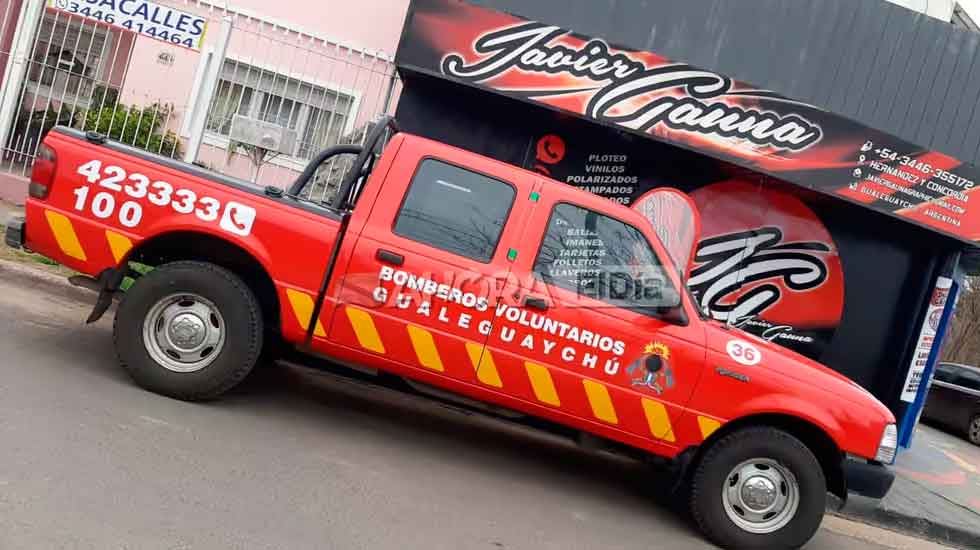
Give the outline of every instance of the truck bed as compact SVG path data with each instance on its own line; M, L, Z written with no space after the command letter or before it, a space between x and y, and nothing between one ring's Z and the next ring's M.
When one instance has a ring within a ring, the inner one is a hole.
M268 189L275 186L265 186L200 166L108 139L103 135L92 132L86 132L73 128L62 126L56 126L50 131L92 143L113 151L140 158L147 161L197 177L202 178L252 194L269 197ZM339 213L325 204L298 198L284 196L282 203L301 209L335 219L339 219Z

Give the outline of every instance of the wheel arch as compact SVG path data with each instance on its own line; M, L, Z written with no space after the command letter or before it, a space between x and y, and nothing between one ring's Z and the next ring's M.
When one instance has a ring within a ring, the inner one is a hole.
M211 263L227 269L241 278L253 292L261 307L267 326L279 330L281 315L281 305L276 287L267 268L255 255L240 245L209 233L191 230L176 230L157 234L140 242L127 255L124 262L134 262L154 267L176 261L198 261Z
M714 432L700 445L694 451L684 477L690 476L705 453L714 443L732 433L746 428L763 426L777 428L794 436L810 449L820 464L826 479L828 491L845 501L847 494L846 482L841 465L843 454L836 442L823 428L808 420L788 414L780 413L760 413L744 416L727 422Z

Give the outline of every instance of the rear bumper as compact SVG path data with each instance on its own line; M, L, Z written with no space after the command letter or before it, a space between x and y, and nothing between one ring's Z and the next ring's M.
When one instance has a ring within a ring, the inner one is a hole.
M845 478L848 492L872 498L881 499L887 494L893 483L895 478L894 472L883 464L877 462L860 460L846 457L842 462L842 468Z
M5 244L10 247L19 249L23 248L25 240L26 232L25 233L26 222L24 218L20 217L15 217L8 221L5 233Z

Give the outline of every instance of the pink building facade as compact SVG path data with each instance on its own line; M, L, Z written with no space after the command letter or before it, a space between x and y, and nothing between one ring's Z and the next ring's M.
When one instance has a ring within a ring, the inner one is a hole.
M315 152L333 143L355 141L379 114L393 110L399 89L392 62L409 0L291 0L272 4L255 0L153 0L153 4L170 7L208 21L198 48L192 49L118 28L85 15L56 9L57 2L45 2L43 17L35 31L29 54L30 64L22 87L0 82L0 96L15 97L18 113L7 133L0 173L0 197L10 197L11 178L25 178L35 145L53 121L81 128L97 119L93 116L111 105L113 121L128 109L158 107L150 111L132 110L133 116L147 116L157 133L177 136L177 141L158 140L132 144L174 157L182 157L191 139L194 115L206 117L204 134L196 161L212 169L266 184L287 186ZM10 65L19 13L35 0L0 0L0 69ZM253 149L235 145L238 128L251 121L282 129L281 148L256 155ZM224 27L230 23L231 32L213 91L203 89L209 60L215 60ZM98 0L80 0L82 4L100 5Z

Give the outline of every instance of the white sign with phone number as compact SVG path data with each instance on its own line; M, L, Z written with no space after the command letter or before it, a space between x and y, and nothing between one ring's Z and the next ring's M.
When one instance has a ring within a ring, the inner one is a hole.
M125 169L114 165L105 165L99 160L92 160L81 165L75 172L85 178L89 185L78 186L73 192L75 197L74 210L81 212L89 212L95 217L101 219L115 218L123 226L129 228L137 227L143 219L144 206L148 203L153 206L171 209L178 214L191 215L206 223L217 223L222 230L242 237L250 235L256 218L256 210L252 207L230 200L224 205L217 199L208 196L198 197L193 190L177 188L165 181L154 181L140 173L127 173Z
M97 21L155 39L181 46L197 51L201 50L202 42L207 30L208 21L203 17L145 0L48 0L49 7L78 16Z
M919 392L923 375L934 347L939 325L943 315L953 280L947 277L938 277L917 342L900 399L905 402L913 403Z

